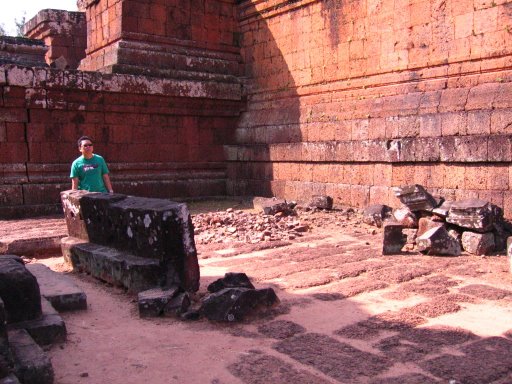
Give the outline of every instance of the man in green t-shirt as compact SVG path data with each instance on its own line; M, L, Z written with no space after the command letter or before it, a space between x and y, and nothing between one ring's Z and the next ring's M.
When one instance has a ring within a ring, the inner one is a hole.
M106 192L113 193L113 190L109 176L109 171L105 161L102 156L93 153L93 146L92 139L87 136L83 136L78 139L78 150L83 154L72 163L70 177L72 180L72 190L86 190L92 192Z

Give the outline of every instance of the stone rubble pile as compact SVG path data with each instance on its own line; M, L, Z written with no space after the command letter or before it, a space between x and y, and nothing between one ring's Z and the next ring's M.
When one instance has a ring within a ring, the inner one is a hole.
M279 241L293 240L303 236L315 227L320 227L334 225L341 227L347 225L346 220L356 216L355 210L351 208L343 210L332 211L332 199L328 196L313 196L309 204L299 205L294 202L287 202L281 199L271 198L255 198L253 202L256 212L237 210L230 208L222 212L213 212L197 214L192 216L196 243L203 244L233 242L238 242L254 244L269 241Z
M409 251L416 250L428 255L459 256L463 251L476 255L488 255L505 250L507 239L512 234L512 226L504 220L501 208L486 201L475 199L466 199L458 201L446 201L442 198L433 197L420 185L412 185L403 187L396 187L394 191L402 206L394 210L384 205L373 205L366 208L363 214L363 221L368 224L384 228L383 254L396 254L404 250Z

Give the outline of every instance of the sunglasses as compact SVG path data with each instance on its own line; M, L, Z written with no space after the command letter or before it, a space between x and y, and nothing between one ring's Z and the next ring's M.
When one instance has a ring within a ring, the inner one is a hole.
M85 144L81 146L85 147L91 147L94 145L92 144Z

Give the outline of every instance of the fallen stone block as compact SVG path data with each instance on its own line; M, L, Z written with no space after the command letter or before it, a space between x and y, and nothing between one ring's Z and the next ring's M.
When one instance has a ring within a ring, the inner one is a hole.
M61 239L61 252L65 261L70 265L72 265L71 254L71 250L75 245L87 243L89 242L86 240L81 239L69 236Z
M170 270L162 266L159 260L155 259L138 257L123 251L91 243L84 243L75 245L71 249L71 258L73 269L80 272L87 272L99 279L107 282L113 285L125 287L130 292L138 292L150 289L156 286L164 284ZM179 281L178 272L174 270L174 278Z
M36 278L40 288L41 295L46 298L57 311L82 310L87 308L87 298L85 292L81 289L72 281L62 273L58 273L53 271L49 268L42 264L36 263L26 265L26 267Z
M406 228L417 228L418 226L418 219L416 215L407 207L403 207L401 208L395 209L393 212L393 216L397 222Z
M8 335L14 360L14 371L17 378L24 384L52 384L54 379L54 372L49 358L41 348L30 336L24 329L15 330L9 331Z
M433 213L443 218L445 218L448 216L449 212L450 209L453 204L453 201L444 201L441 205L437 207L432 209L432 213Z
M157 199L128 196L120 194L92 193L87 193L75 196L66 191L61 193L62 205L72 205L69 200L73 198L77 200L73 205L79 204L81 217L85 225L89 242L124 251L132 255L143 258L157 260L163 269L168 268L161 276L175 280L164 281L163 285L178 284L188 291L196 291L199 287L199 268L194 240L193 226L188 208L185 203L179 203L164 199ZM146 288L162 285L159 280Z
M217 292L225 288L242 288L255 289L255 288L245 273L226 273L224 277L217 280L208 285L207 290L212 293Z
M495 249L494 234L489 232L485 233L477 233L468 231L464 231L462 235L462 239L461 240L463 249L467 252L471 254L478 255L486 255L493 252Z
M89 241L86 225L82 213L80 205L80 199L91 192L78 190L69 190L61 192L61 200L69 236L78 239L85 241Z
M477 199L467 199L459 201L453 203L446 218L446 222L453 224L479 232L487 232L491 230L495 221L496 215L496 211L489 202Z
M362 219L363 222L369 225L375 226L379 228L383 226L385 220L389 217L389 213L392 211L391 207L385 205L375 204L376 205L371 205L365 208Z
M255 197L253 200L253 204L254 208L262 212L266 215L274 215L280 212L288 213L291 210L289 204L285 200L276 198L275 197L271 198Z
M383 246L382 255L389 255L401 253L402 248L404 247L407 242L407 236L403 232L404 227L400 224L395 222L389 222L384 225Z
M167 307L174 297L179 294L179 286L174 286L166 289L162 288L155 288L144 291L138 293L138 301L139 317L156 317L168 314Z
M461 246L459 242L451 236L449 234L445 227L441 226L429 230L421 236L417 238L417 246L419 251L428 255L451 256L458 256L461 252Z
M502 223L494 223L492 232L494 235L495 247L495 251L497 252L501 252L505 250L506 250L507 243L507 239L510 235L510 232L507 231Z
M40 291L35 277L28 271L23 262L18 256L12 255L2 255L0 258L0 297L4 302L7 323L13 323L21 321L30 320L41 316L41 310Z
M231 322L243 320L246 316L251 315L274 306L280 302L272 288L261 289L233 288L227 288L209 295L203 302L200 311L204 316L210 320L217 321L224 321Z
M66 341L67 332L65 324L62 318L47 300L41 297L42 314L40 318L36 319L19 322L8 325L8 331L23 329L29 333L32 339L36 341L40 345L49 345Z
M445 226L445 223L444 223L440 221L436 221L429 217L421 217L418 221L418 230L417 237L421 236L430 229L439 227L441 226Z
M412 211L418 211L422 210L429 211L436 207L438 203L433 196L428 193L423 186L417 184L401 187L394 187L393 190L395 194L401 202L403 204L408 207Z
M333 206L333 198L329 196L323 195L313 195L311 199L308 204L308 206L320 209L331 210Z

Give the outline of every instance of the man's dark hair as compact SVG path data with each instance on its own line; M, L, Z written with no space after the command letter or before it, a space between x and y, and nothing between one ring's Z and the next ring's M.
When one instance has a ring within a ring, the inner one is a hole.
M92 144L93 140L88 136L82 136L78 139L77 143L78 147L80 147L83 140L87 140L91 141Z

